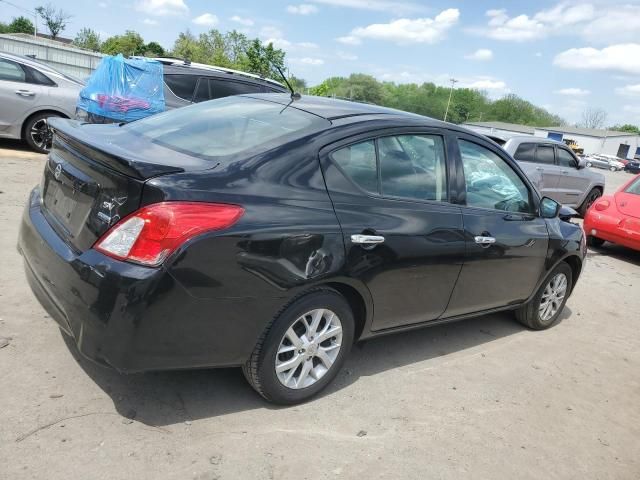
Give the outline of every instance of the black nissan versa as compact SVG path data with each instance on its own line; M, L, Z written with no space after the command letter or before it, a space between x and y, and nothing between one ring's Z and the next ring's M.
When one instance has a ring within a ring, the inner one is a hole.
M22 221L19 244L32 290L85 356L123 372L197 367L242 366L249 382L267 400L285 404L303 401L320 391L335 377L354 341L401 330L441 323L501 310L514 310L518 319L532 329L544 329L555 323L581 272L586 250L583 231L555 201L540 197L514 161L502 149L484 137L457 126L403 112L326 98L306 97L293 101L287 94L258 94L223 98L168 112L126 125L85 125L69 120L52 120L55 136L41 184L32 191Z

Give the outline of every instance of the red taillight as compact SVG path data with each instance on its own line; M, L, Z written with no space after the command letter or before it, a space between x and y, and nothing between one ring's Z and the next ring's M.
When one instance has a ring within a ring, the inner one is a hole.
M190 202L164 202L143 207L116 224L95 243L94 248L107 255L121 260L130 261L150 266L156 266L160 264L181 245L190 239L204 232L224 229L233 225L244 214L244 209L236 205Z
M594 208L599 211L603 211L610 207L610 201L606 199L600 199L602 200L598 200L594 205Z

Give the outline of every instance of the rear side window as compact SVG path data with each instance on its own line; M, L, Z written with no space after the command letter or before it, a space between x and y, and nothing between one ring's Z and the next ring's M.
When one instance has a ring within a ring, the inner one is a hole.
M26 72L27 76L26 81L29 83L48 86L55 86L56 84L48 77L39 71L33 68L27 66L23 66Z
M554 164L555 160L554 159L554 147L547 145L538 145L537 148L535 158L536 163L547 164Z
M26 76L25 72L21 66L18 63L9 61L4 59L0 59L0 80L12 81L17 82L25 82Z
M199 102L206 101L211 99L209 88L209 79L201 77L198 82L195 93L193 99L194 102Z
M626 194L627 193L633 194L640 195L640 177L638 177L624 190Z
M577 162L571 153L566 150L562 148L558 148L557 152L559 165L564 167L577 168Z
M378 140L378 149L380 161L380 173L382 194L388 196L437 201L446 201L446 173L444 149L442 138L438 136L416 135L401 135L403 136L383 137Z
M247 83L214 79L210 79L211 94L212 98L221 98L229 96L250 93L258 93L263 91L262 86Z
M535 148L535 144L531 143L521 143L518 147L514 155L514 158L519 161L534 162Z
M198 77L191 75L170 75L164 75L164 80L167 85L175 95L185 100L191 101L193 97Z
M378 193L377 174L376 157L374 141L370 140L342 148L332 153L331 157L333 160L351 180L364 190L370 193Z

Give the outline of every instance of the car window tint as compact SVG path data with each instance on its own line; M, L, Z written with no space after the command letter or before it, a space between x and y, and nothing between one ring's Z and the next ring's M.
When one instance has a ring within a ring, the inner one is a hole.
M39 71L33 68L27 66L23 66L27 74L27 82L30 83L48 86L53 86L56 84L51 79Z
M536 151L535 160L537 163L548 164L554 164L554 150L553 146L545 145L538 145Z
M535 144L531 143L521 143L518 147L514 155L514 158L519 161L534 162Z
M566 167L577 168L577 163L571 153L562 148L558 148L557 150L558 162L560 166Z
M262 86L246 83L232 81L228 81L215 79L210 80L212 91L212 98L220 98L234 95L238 95L248 93L257 93L262 92Z
M26 77L25 72L19 64L17 63L2 59L0 59L0 80L12 81L17 82L24 82Z
M372 193L378 193L376 158L374 140L370 140L342 148L332 153L331 158L353 182L366 191Z
M164 79L167 85L174 94L179 97L189 101L192 100L198 77L191 75L172 75L164 75Z
M440 136L418 135L403 135L399 136L382 137L378 139L378 150L380 162L381 191L382 195L423 200L446 201L446 171L443 141Z
M463 140L459 140L459 144L466 184L466 203L470 206L498 210L527 213L532 211L529 193L527 186L508 163L490 150L477 144Z
M207 78L200 78L196 88L195 93L193 99L194 102L199 102L206 101L210 99L209 82Z

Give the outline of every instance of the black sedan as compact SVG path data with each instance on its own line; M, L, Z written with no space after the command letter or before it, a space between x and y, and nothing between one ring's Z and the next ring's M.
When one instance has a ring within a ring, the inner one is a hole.
M184 368L242 366L249 383L267 400L287 404L303 401L320 391L337 375L354 341L407 329L438 324L496 311L513 310L520 321L534 330L555 324L580 275L586 251L584 233L553 200L540 197L514 161L493 142L461 127L389 109L324 98L306 97L294 101L286 94L258 94L224 98L168 112L126 125L85 125L69 120L51 121L55 135L41 184L32 191L22 221L19 244L32 290L85 356L123 372Z
M636 174L640 173L640 160L638 159L633 159L635 160L631 160L625 165L624 170L625 171L629 173Z

